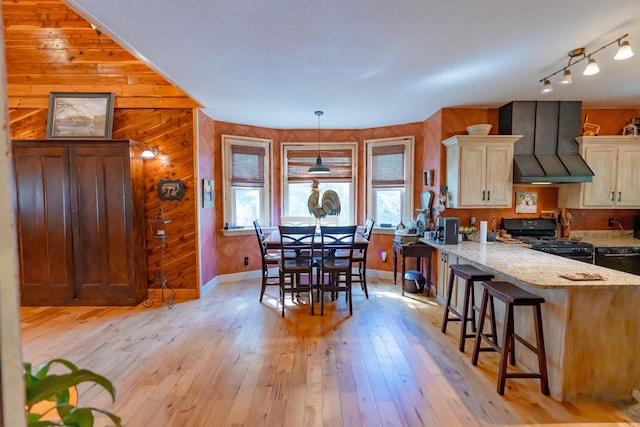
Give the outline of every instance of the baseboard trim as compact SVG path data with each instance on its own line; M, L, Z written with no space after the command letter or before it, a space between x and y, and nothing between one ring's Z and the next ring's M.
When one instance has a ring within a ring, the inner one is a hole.
M250 271L218 275L201 287L199 295L197 289L171 289L163 294L163 290L158 288L152 288L148 289L148 299L156 301L167 301L169 297L169 291L174 293L174 300L195 300L205 295L219 284L223 283L240 282L238 281L260 279L261 275L261 270ZM392 281L393 279L393 273L389 271L367 269L367 273L368 277Z

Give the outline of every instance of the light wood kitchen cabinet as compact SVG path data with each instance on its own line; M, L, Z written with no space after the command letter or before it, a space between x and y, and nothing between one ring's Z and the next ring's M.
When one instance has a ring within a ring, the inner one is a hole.
M126 140L90 141L85 140L57 141L12 141L16 187L17 220L19 249L21 301L23 305L136 305L147 295L143 167L138 143Z
M458 263L458 258L456 255L440 250L438 251L437 268L437 288L436 296L439 301L445 304L447 296L447 292L450 274L450 270L449 266ZM452 305L457 307L458 295L458 278L455 276L453 285L455 288L452 297Z
M448 207L454 208L497 207L508 208L512 206L513 164L514 144L522 136L516 135L460 135L448 138L441 143L446 146L446 167L447 185L449 193Z
M593 182L562 185L559 188L559 204L564 207L571 208L640 208L640 143L640 138L635 136L597 136L576 138L580 146L580 153L594 173Z

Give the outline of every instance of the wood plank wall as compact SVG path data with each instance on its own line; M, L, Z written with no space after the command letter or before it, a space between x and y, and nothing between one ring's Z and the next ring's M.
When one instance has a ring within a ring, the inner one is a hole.
M87 21L59 0L19 1L2 0L11 139L45 139L49 92L115 92L113 139L134 139L159 148L161 155L156 159L145 161L145 176L147 229L148 277L151 288L159 286L155 280L161 261L160 241L152 237L153 223L148 220L158 217L161 206L171 222L166 227L167 238L164 254L164 269L168 286L182 291L182 297L196 297L198 290L195 205L196 201L196 182L194 178L194 111L199 105L186 94L140 61L105 35L100 39ZM156 186L159 178L182 179L185 183L185 197L180 201L161 201L157 195Z

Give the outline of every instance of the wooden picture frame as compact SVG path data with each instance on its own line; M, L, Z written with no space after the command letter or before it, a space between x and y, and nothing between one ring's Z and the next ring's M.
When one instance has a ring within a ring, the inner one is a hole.
M424 170L423 175L423 185L426 186L433 186L434 184L434 172L436 172L432 169L427 169L429 170Z
M47 139L112 139L112 134L114 103L114 93L108 92L50 92L47 126Z
M184 196L185 189L184 182L179 179L159 179L157 186L157 192L160 200L181 200Z
M203 208L214 208L214 179L203 179Z
M538 192L515 192L515 213L520 213L533 214L537 213L538 209Z

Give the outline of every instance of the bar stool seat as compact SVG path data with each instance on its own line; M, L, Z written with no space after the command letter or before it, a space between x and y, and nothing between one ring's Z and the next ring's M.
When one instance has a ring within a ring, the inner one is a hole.
M481 340L485 341L490 345L488 349L499 352L500 356L497 391L500 395L504 394L506 378L539 378L541 382L541 390L544 395L549 395L548 377L541 314L541 304L545 302L544 298L535 295L508 282L500 281L483 281L482 285L484 289L481 303L479 323L477 328L472 357L472 364L477 365L479 351L486 350L481 347ZM514 306L528 306L534 309L534 321L536 340L535 346L514 332ZM539 372L535 373L507 373L507 357L511 365L515 366L515 340L517 340L537 355ZM491 319L494 315L493 308L494 297L506 304L501 344L498 345L495 334L495 328L490 335L483 332L484 320L487 313L488 304L491 304Z
M472 265L466 264L455 264L450 266L450 274L447 293L447 298L441 330L444 334L449 321L462 321L460 336L459 351L464 352L466 338L475 338L476 326L476 317L475 312L477 308L475 305L475 298L473 290L473 283L479 281L492 280L494 275L481 270ZM459 277L465 280L464 299L462 309L462 313L451 305L453 288L454 275ZM467 324L471 322L471 327L473 334L467 334Z

